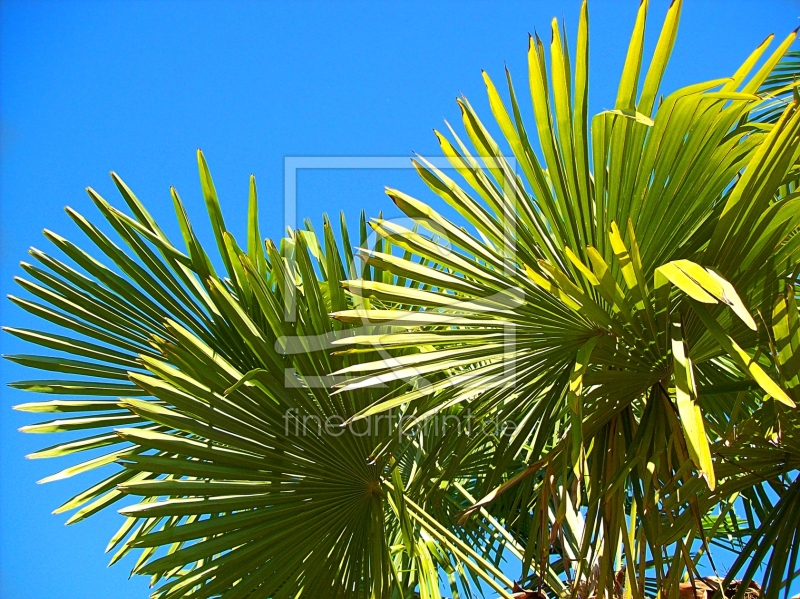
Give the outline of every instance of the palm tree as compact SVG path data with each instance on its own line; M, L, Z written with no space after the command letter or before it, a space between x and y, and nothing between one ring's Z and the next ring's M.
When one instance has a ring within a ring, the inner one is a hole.
M20 364L56 373L59 379L16 382L16 388L66 396L16 407L57 417L23 430L42 433L79 431L78 436L29 457L53 457L88 451L91 457L48 478L54 480L101 468L107 476L61 506L73 523L124 500L124 522L109 544L113 563L131 551L140 552L133 572L151 576L157 598L441 597L440 582L450 586L452 597L486 593L503 597L628 597L758 593L752 581L762 563L761 595L788 594L800 560L800 427L795 404L800 397L800 321L795 297L800 261L800 201L797 196L800 121L793 75L799 70L790 35L767 55L767 39L730 78L700 83L660 97L658 88L676 37L681 0L671 5L649 67L642 72L646 1L640 6L614 109L588 119L588 8L581 9L575 55L570 58L565 32L553 21L549 58L539 37L530 39L528 72L536 127L526 131L509 72L507 100L484 73L493 118L504 139L495 141L465 98L459 101L468 140L438 134L442 150L464 183L458 183L421 156L413 161L424 181L473 231L397 190L387 193L414 226L383 219L361 220L355 256L343 218L337 235L326 217L320 234L308 223L276 244L260 238L255 180L251 179L246 249L228 232L204 157L198 153L200 179L219 254L213 260L195 235L177 191L171 190L185 250L170 240L123 181L112 174L129 212L120 211L90 189L88 193L124 247L72 209L68 212L94 246L95 257L53 232L45 236L73 262L68 264L36 249L20 284L29 294L12 302L63 329L62 334L10 328L6 331L58 354L5 356ZM721 549L739 553L727 571L712 556ZM501 562L519 563L520 575L512 580Z

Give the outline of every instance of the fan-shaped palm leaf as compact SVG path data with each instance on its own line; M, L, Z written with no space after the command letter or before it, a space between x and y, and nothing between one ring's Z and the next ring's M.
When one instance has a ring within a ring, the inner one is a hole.
M361 362L360 356L330 356L331 343L353 332L326 315L351 306L339 283L358 271L349 250L342 256L327 218L321 242L311 228L291 233L277 249L270 241L262 248L258 231L255 182L251 180L251 203L247 253L241 251L225 227L205 160L199 153L201 181L227 276L219 276L193 233L176 191L172 192L188 251L177 250L118 176L112 175L134 216L125 215L89 189L90 196L129 248L128 253L76 212L68 211L113 267L109 267L58 235L46 234L75 264L69 265L35 249L31 253L42 266L23 265L34 281L18 279L23 287L43 302L13 298L22 307L72 332L70 337L8 328L14 335L60 353L53 355L6 356L17 363L66 375L57 380L19 382L13 386L33 392L114 397L25 403L17 408L28 412L65 414L58 419L25 427L24 431L41 433L81 431L82 436L36 453L30 457L53 457L106 447L114 448L47 478L52 481L116 463L125 466L64 504L58 511L78 510L68 522L79 521L129 495L144 499L121 510L129 518L109 545L115 562L132 549L143 550L133 570L166 582L155 594L160 597L274 597L321 594L328 596L403 596L418 585L437 598L440 567L450 571L453 582L469 593L472 579L484 578L501 593L511 585L496 568L475 565L487 561L423 510L429 484L415 494L420 504L404 498L403 485L411 484L412 472L400 477L394 460L367 461L376 444L391 433L391 421L364 431L341 427L343 421L374 401L369 390L331 397L325 373ZM463 505L453 504L437 512L455 514ZM341 235L349 249L348 232L342 221ZM394 468L396 491L388 480ZM293 305L294 319L284 314ZM474 530L473 540L487 534ZM378 239L374 249L386 249Z
M365 259L409 280L429 283L425 294L410 294L405 286L348 282L353 297L414 303L412 310L347 310L334 316L345 323L359 320L388 328L373 335L341 341L354 346L404 347L424 337L428 350L415 363L416 371L398 371L390 360L375 361L341 387L345 390L394 381L396 390L355 417L364 418L407 403L422 418L454 404L497 413L520 424L493 461L508 467L521 458L528 464L517 472L502 470L484 474L482 507L501 510L498 498L510 491L515 511L534 522L525 531L526 563L540 579L556 533L570 508L586 514L578 554L569 567L575 589L597 588L613 595L619 564L626 564L626 594L645 593L645 575L655 577L662 594L676 593L683 571L696 576L696 543L709 543L701 518L730 497L715 490L740 479L726 470L720 477L721 448L737 433L737 422L768 408L794 410L795 402L781 378L768 338L774 299L785 281L794 279L798 262L798 216L790 187L799 151L800 113L790 100L773 123L757 127L747 118L771 99L757 94L796 36L792 33L767 55L768 38L732 77L690 86L658 100L659 84L675 38L681 2L671 5L648 70L642 74L644 26L648 2L641 4L614 109L588 119L588 15L583 5L574 63L557 22L553 22L549 59L538 36L530 39L529 77L538 146L524 126L509 72L507 101L484 74L493 115L515 162L490 134L465 98L459 101L470 147L451 130L453 142L437 132L443 151L466 184L462 186L421 157L414 164L433 191L478 231L474 237L426 204L392 189L387 193L404 214L446 241L430 242L417 233L379 218L372 223L376 232L437 267L423 269L385 253L369 253ZM549 532L540 524L555 500L555 523ZM780 564L766 591L773 595L785 568ZM786 564L784 546L775 546L775 563ZM596 577L586 557L592 552L599 557ZM787 464L773 476L791 471Z

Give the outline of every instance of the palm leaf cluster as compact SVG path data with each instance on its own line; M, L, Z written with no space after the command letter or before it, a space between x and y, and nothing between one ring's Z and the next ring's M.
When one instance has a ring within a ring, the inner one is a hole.
M15 304L62 330L5 329L49 352L5 357L58 378L14 383L17 388L64 397L16 407L55 418L25 427L27 433L73 432L71 437L29 457L89 456L45 480L54 480L96 470L106 476L59 507L75 522L113 505L126 517L108 547L114 562L135 551L134 572L150 576L158 598L409 597L473 596L674 597L701 589L744 597L756 575L767 598L787 594L798 571L800 547L800 318L795 295L800 262L800 201L797 191L800 128L793 32L769 51L770 37L731 76L660 95L660 84L677 35L681 1L670 6L649 65L643 51L648 2L640 5L614 108L588 117L588 8L581 8L575 52L570 55L566 32L554 19L549 47L537 36L530 38L528 81L535 120L526 129L510 73L505 72L505 93L484 73L492 119L484 124L465 97L459 100L465 133L436 134L458 181L421 156L413 160L421 177L457 220L395 189L387 194L412 225L362 217L357 239L325 218L320 233L308 222L275 244L259 235L256 184L251 178L247 239L242 248L228 231L205 159L198 154L201 185L217 246L213 257L199 242L176 190L171 190L183 243L171 241L130 189L112 173L127 209L118 209L89 189L109 233L68 209L92 247L91 253L51 231L44 234L65 258L33 249Z

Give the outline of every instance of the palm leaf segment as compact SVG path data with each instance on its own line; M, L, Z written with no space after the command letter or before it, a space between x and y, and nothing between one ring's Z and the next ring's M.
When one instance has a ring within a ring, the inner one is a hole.
M438 598L440 572L448 572L452 585L468 595L481 578L507 597L512 582L483 557L492 551L491 534L475 527L459 538L450 531L456 513L469 503L458 491L449 492L414 475L424 455L415 440L395 457L369 461L372 450L391 433L391 422L376 422L375 428L341 427L344 421L376 400L372 389L331 396L327 373L361 363L361 355L330 355L333 341L355 332L327 315L357 305L343 293L341 282L356 275L398 282L378 269L357 268L344 220L341 225L342 251L326 218L320 238L311 227L293 232L278 246L260 241L255 181L251 179L247 251L241 250L226 228L203 154L198 154L201 182L225 274L221 276L193 232L178 194L171 190L187 251L175 247L125 184L111 174L132 215L116 209L90 188L89 195L127 249L73 210L67 211L103 257L99 260L52 231L45 234L71 263L31 249L37 264L22 263L28 277L17 280L33 299L12 298L16 305L66 330L64 334L9 328L5 330L56 354L5 356L18 363L57 374L58 379L15 382L14 388L66 397L16 406L21 411L57 415L55 419L23 428L28 433L71 432L74 439L33 453L31 459L88 453L91 457L44 480L53 481L115 464L124 466L63 504L56 512L75 511L67 523L77 522L130 496L141 500L120 510L127 520L108 545L113 564L134 549L139 553L133 572L152 576L156 597L291 597L304 596L403 597L417 587ZM362 217L360 246L386 252L389 243L379 238L369 246L366 223Z
M566 36L553 21L549 57L538 35L529 40L529 81L536 131L525 130L510 74L506 71L507 100L484 73L492 115L510 152L506 152L463 97L459 102L468 140L437 134L443 152L465 183L460 184L421 157L414 164L429 187L479 233L474 236L423 202L391 189L387 193L402 212L441 240L434 242L389 220L375 219L372 228L418 258L408 261L386 253L365 252L367 262L428 287L412 295L407 287L355 280L347 284L352 296L384 302L414 302L413 310L348 310L334 315L341 321L385 326L379 334L344 340L354 348L425 345L425 352L413 358L415 371L398 370L392 360L376 360L341 387L347 391L392 382L395 389L356 417L367 417L401 405L419 419L455 406L512 420L517 425L482 477L483 506L505 521L525 548L523 573L544 585L555 542L558 565L582 596L626 589L627 596L648 592L677 593L683 574L696 577L698 561L722 532L737 499L762 510L737 536L752 537L731 575L755 555L762 559L769 550L760 540L779 537L764 577L767 596L776 596L795 572L797 561L796 486L787 476L797 468L797 456L786 437L796 437L796 349L793 344L800 222L794 193L800 120L791 80L770 75L795 38L794 32L768 54L769 37L731 77L690 86L659 99L659 85L675 39L681 2L671 5L648 69L643 69L643 41L648 2L641 3L614 108L588 119L588 15L582 7L574 60L568 55ZM763 450L774 449L768 481L779 502L763 501L765 480L743 466L748 446L739 431L763 430L767 412L775 435ZM765 115L777 95L781 109ZM747 574L751 578L760 561L752 561Z

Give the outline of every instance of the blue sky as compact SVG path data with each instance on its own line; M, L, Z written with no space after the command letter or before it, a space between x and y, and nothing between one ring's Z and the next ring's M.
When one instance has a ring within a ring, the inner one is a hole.
M5 0L0 5L0 202L1 292L15 292L13 281L30 245L48 249L40 231L46 227L77 241L81 238L62 209L66 204L91 217L97 215L83 189L88 185L116 202L108 171L118 172L170 231L176 231L167 188L175 184L191 211L201 235L209 239L196 172L195 148L204 149L231 227L238 233L244 230L248 175L256 174L262 206L262 233L273 238L281 233L283 219L284 159L288 156L409 156L412 150L431 157L439 154L431 128L460 122L455 97L463 92L481 114L489 114L480 69L500 79L505 61L524 90L527 33L537 29L547 40L550 18L563 15L573 41L579 1L398 3L224 2L37 1ZM142 598L148 593L146 579L127 580L130 560L107 570L103 548L120 520L114 512L68 528L50 511L87 484L80 479L37 487L35 481L67 465L50 461L25 461L23 455L57 440L16 433L18 427L32 420L8 408L34 397L3 387L0 415L0 596L10 599ZM729 75L770 32L782 37L799 25L800 5L796 0L687 0L674 56L663 89ZM360 211L394 213L382 190L386 184L430 199L409 170L312 170L299 173L297 215L318 220L323 212L345 211L351 221ZM591 113L611 107L638 1L595 0L591 4ZM0 305L1 323L29 327L33 320L4 300ZM652 0L650 48L669 2ZM19 366L1 363L2 382L32 377ZM5 334L0 339L3 354L31 351Z

